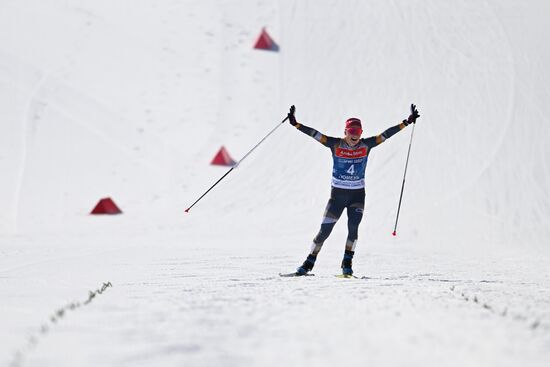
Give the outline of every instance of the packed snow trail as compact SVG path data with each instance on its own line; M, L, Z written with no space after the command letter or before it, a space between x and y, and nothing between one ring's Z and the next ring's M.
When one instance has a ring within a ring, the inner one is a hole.
M320 259L314 277L280 278L277 273L295 265L296 257L288 255L293 247L266 241L266 247L245 247L241 250L233 243L206 246L200 239L186 239L183 233L166 233L163 239L148 235L128 236L134 245L100 256L88 257L86 263L60 259L55 267L45 263L3 273L3 277L19 279L16 284L30 284L38 278L47 285L48 293L7 287L4 279L4 292L26 295L3 304L6 326L34 334L53 311L72 300L80 300L84 290L102 283L97 279L109 279L114 287L84 309L70 313L49 330L21 359L23 366L130 366L176 365L273 366L312 363L321 366L330 366L343 361L352 366L366 365L385 366L437 364L443 366L481 365L486 366L544 366L550 357L550 316L547 305L550 283L545 271L548 259L533 260L532 255L503 253L500 262L495 262L489 257L419 250L399 246L374 246L356 261L356 273L369 279L340 279L333 277L339 270L338 248L328 248ZM26 338L3 338L3 345L11 351L21 348ZM79 238L81 249L97 247L92 238ZM104 247L117 247L116 240L105 239ZM36 309L36 303L41 305L35 315L23 316ZM67 278L56 271L60 267L66 269ZM15 302L20 307L9 307Z

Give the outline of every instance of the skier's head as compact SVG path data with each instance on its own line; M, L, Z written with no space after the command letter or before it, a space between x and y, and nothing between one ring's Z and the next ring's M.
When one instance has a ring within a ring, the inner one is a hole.
M361 120L357 118L349 118L345 124L345 139L348 144L352 146L356 145L359 141L362 133L362 129Z

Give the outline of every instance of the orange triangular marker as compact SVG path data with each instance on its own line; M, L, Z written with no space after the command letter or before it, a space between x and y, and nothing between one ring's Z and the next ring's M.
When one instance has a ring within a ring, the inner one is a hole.
M233 166L237 163L230 157L228 152L227 151L223 145L211 162L212 165Z
M98 203L92 211L91 214L121 214L122 212L114 202L111 198L102 198Z
M279 47L266 31L265 28L262 28L262 31L254 47L256 49L271 51L275 51L275 52L279 51Z

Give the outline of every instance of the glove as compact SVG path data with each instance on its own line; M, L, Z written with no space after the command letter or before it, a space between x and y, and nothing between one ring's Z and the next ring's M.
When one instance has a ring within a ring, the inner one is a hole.
M290 124L296 127L297 123L294 113L295 115L295 107L293 104L290 108L290 111L287 116L288 119Z
M407 119L402 122L406 124L404 125L408 125L412 123L414 124L416 123L416 119L420 117L420 116L416 107L414 104L411 104L411 113Z

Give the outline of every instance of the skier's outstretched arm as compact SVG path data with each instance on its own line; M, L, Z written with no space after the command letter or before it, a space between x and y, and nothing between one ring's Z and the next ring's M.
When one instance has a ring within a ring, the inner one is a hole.
M391 127L385 130L385 131L378 135L363 139L368 146L373 147L378 145L382 143L389 138L406 127L408 125L403 122L397 125Z
M367 145L372 146L370 147L376 146L384 142L384 141L403 129L410 124L415 123L417 118L420 117L417 110L415 105L411 105L411 113L407 119L403 120L403 122L397 125L391 127L387 129L379 135L363 139Z
M325 146L330 147L333 139L336 138L329 137L321 133L315 129L304 125L298 122L297 121L294 114L295 110L294 104L290 109L288 116L289 123L305 134L310 136Z

